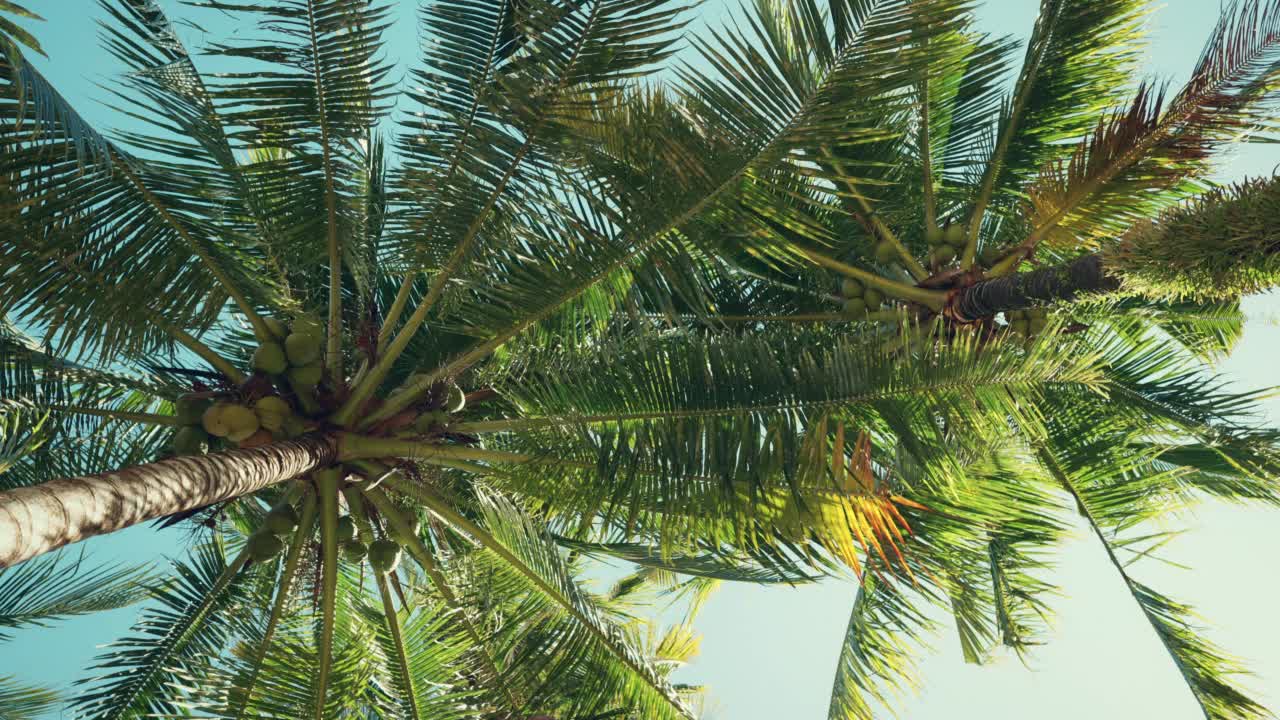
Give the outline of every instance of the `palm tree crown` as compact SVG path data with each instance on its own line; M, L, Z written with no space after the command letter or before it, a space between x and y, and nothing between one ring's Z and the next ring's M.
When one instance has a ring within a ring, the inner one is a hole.
M194 712L219 717L689 718L696 689L672 683L670 672L696 650L688 619L662 631L633 613L656 590L703 595L719 580L795 583L852 571L862 579L832 697L832 718L869 718L911 679L907 643L930 625L923 604L953 613L967 659L978 663L999 643L1022 653L1039 640L1052 591L1045 554L1065 532L1064 509L1083 515L1209 718L1259 717L1266 711L1230 683L1237 665L1196 633L1187 608L1138 581L1125 560L1160 546L1145 524L1205 495L1276 502L1276 434L1251 425L1252 396L1227 393L1205 369L1239 334L1238 296L1275 284L1274 181L1203 193L1208 162L1222 146L1265 127L1280 67L1280 2L1256 0L1227 9L1188 85L1174 94L1130 80L1147 3L1136 0L1045 0L1010 95L1001 89L1015 46L975 31L968 0L758 0L731 27L687 39L700 60L675 63L691 8L661 0L456 0L423 4L421 62L400 89L381 50L391 11L374 0L202 0L190 4L234 19L237 33L203 48L222 72L202 72L155 0L105 0L105 44L126 70L115 99L138 129L112 134L93 128L21 54L34 40L5 24L0 126L0 261L2 443L0 566L148 519L195 522L201 542L155 595L133 635L110 647L75 703L86 719ZM604 595L584 588L578 572L596 556L636 563L637 570Z

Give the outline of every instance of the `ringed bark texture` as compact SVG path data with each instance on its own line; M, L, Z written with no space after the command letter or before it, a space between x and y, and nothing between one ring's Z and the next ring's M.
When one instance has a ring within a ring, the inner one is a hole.
M137 523L247 494L334 463L338 454L335 437L315 435L253 448L231 450L205 455L182 456L101 474L61 479L0 493L0 569L74 542L122 529Z
M1120 281L1107 273L1102 258L1097 255L1088 255L1064 264L1025 273L1018 273L979 282L957 294L951 301L951 309L955 316L962 321L973 321L1000 313L1069 301L1083 294L1114 292L1120 288Z

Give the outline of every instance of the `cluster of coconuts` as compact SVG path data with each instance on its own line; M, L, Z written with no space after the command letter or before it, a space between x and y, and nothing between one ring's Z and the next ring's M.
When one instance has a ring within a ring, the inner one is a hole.
M281 537L293 533L297 526L299 519L293 507L286 504L273 509L268 513L262 526L251 535L247 543L247 549L251 558L257 562L262 562L272 559L284 549L284 543Z
M337 538L342 556L349 561L358 563L367 559L374 571L380 574L389 574L397 568L402 556L401 544L389 538L378 539L367 545L358 538L356 525L352 517L348 515L339 517L337 527Z
M261 343L252 355L252 365L255 370L274 376L286 375L290 383L300 392L313 388L320 383L322 376L321 354L324 344L323 330L318 322L311 318L299 317L288 327L278 318L267 318L263 320L277 340L269 340Z
M208 407L201 416L201 427L210 436L223 438L242 447L254 447L270 443L278 433L295 434L292 426L296 420L290 404L279 396L269 395L258 399L251 405L224 401L215 403Z
M1048 312L1042 308L1033 308L1027 310L1006 312L1005 317L1009 324L1010 331L1023 337L1030 338L1040 335L1048 324Z
M883 293L874 288L866 287L859 281L853 278L844 278L841 284L841 294L845 299L843 307L843 314L850 319L859 319L864 318L871 312L879 311L882 307L885 300Z
M925 239L930 248L929 260L936 266L946 265L954 261L964 249L967 242L967 235L964 224L959 223L951 223L944 228L930 227L926 230Z
M216 441L202 428L202 416L212 404L211 400L193 395L182 395L175 401L175 417L181 425L173 436L171 443L172 450L177 455L187 455L202 454L212 449Z

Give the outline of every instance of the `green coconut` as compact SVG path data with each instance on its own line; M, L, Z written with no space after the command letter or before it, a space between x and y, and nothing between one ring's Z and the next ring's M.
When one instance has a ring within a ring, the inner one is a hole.
M290 368L287 375L291 383L295 386L305 388L310 388L319 384L323 376L323 372L321 366L317 364Z
M930 227L926 229L925 235L925 239L928 245L933 246L941 245L945 243L944 232L941 228L935 227Z
M323 342L319 335L305 333L293 332L285 340L284 350L287 356L288 363L296 367L306 366L319 359Z
M281 430L284 424L285 419L291 415L291 408L285 400L277 396L265 396L254 403L254 412L258 416L261 426L274 432Z
M354 540L356 533L356 527L353 519L349 515L338 518L337 529L337 537L340 543L350 542Z
M1025 335L1029 334L1029 321L1025 319L1016 319L1010 322L1010 327L1013 332L1021 335Z
M956 259L956 251L950 245L944 245L935 248L931 254L932 261L938 265L945 265L952 262Z
M882 292L874 288L868 288L863 294L862 298L870 310L878 310L883 304L885 298Z
M269 560L279 554L284 548L284 543L273 533L260 530L251 535L247 543L247 549L252 559L259 562Z
M283 535L291 533L295 530L299 521L298 515L292 506L285 505L272 509L267 515L264 522L265 528L278 535Z
M993 246L987 246L981 251L978 258L980 263L985 267L992 267L1001 259L1002 255L1000 248Z
M341 550L344 558L352 562L359 562L363 560L368 552L368 549L362 542L354 541L342 543Z
M284 373L288 367L288 362L284 350L278 342L267 342L259 346L252 355L252 365L255 369L271 375L278 375Z
M371 544L368 549L369 562L375 571L381 574L387 574L395 570L399 563L401 556L401 546L389 539L380 539Z
M843 316L855 319L865 317L867 313L867 305L865 301L859 298L856 298L845 301L843 308Z
M185 425L200 425L204 413L212 404L209 399L187 395L183 395L176 399L174 415L179 422Z
M444 408L448 413L452 414L460 412L465 408L466 399L465 394L459 386L451 383L448 388L448 392Z
M186 426L178 429L173 438L172 445L174 452L179 455L185 455L202 454L206 452L210 436L199 426Z
M893 262L897 257L897 251L893 244L886 241L877 244L874 250L875 260L881 264L887 265Z
M956 224L949 225L944 232L944 243L958 249L963 248L967 242L967 237L966 230L963 224Z
M323 334L324 328L320 321L310 316L298 316L293 322L290 327L291 332L319 336Z
M1044 331L1048 324L1048 317L1041 315L1031 316L1029 320L1029 329L1031 333L1038 334Z
M273 336L279 340L283 340L289 333L288 327L284 321L274 317L264 317L264 323Z
M852 278L843 278L841 285L841 294L847 299L861 297L865 289L862 283L856 279Z
M235 407L228 403L217 403L206 409L201 418L201 426L208 434L217 437L227 437L231 431L231 426L225 415L227 408Z
M225 436L229 440L239 442L248 438L260 430L260 423L258 417L250 408L240 405L226 405L222 413L222 418L226 423L229 429Z

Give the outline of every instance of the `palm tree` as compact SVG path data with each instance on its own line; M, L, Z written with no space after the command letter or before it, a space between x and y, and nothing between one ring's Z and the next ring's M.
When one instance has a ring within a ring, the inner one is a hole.
M961 260L969 268L979 239L1015 237L1025 179L1072 138L1089 135L1122 85L1140 3L1049 0L1025 70L984 179L962 184L981 157L1009 44L976 37L960 0L761 1L745 26L694 41L705 55L668 88L649 79L673 53L687 14L673 2L618 0L429 3L423 10L424 56L408 90L395 95L380 49L389 9L365 0L197 3L241 22L233 39L207 47L223 71L203 75L154 0L108 0L105 43L128 70L117 101L139 127L112 137L92 127L15 49L0 104L4 222L0 385L9 461L0 498L0 566L155 517L210 528L130 636L108 652L77 702L87 718L199 712L221 716L689 717L688 694L668 673L690 651L687 623L650 641L627 611L632 589L678 576L791 583L852 568L866 577L832 709L867 717L904 659L889 627L912 631L917 614L901 579L956 614L968 654L976 661L995 643L1028 648L1046 602L1040 553L1061 535L1064 491L1113 549L1139 522L1203 493L1274 501L1275 438L1241 419L1251 400L1216 389L1182 351L1152 339L1153 326L1210 351L1213 325L1169 302L1080 306L1081 331L1058 335L1052 322L1027 346L999 332L968 332L956 297L980 297L983 275L927 271L917 259L945 212L976 207ZM1063 197L1105 195L1105 206L1074 206L1056 221L1110 227L1136 210L1124 193L1143 189L1142 212L1181 196L1197 159L1173 152L1209 143L1251 110L1244 102L1181 114L1145 145L1155 165L1185 173L1150 192L1133 184L1177 173L1108 170ZM1260 711L1224 681L1235 667L1185 625L1183 609L1140 584L1111 556L1209 715L1226 718ZM814 262L902 302L866 318L902 326L830 321L836 296ZM611 594L590 594L575 577L586 557L635 561L645 570ZM1266 51L1275 44L1268 12L1231 16L1227 28ZM1229 90L1268 73L1254 54L1220 74ZM1141 277L1134 250L1104 256L1109 277ZM882 249L878 273L852 265L872 237ZM1027 256L1038 242L1003 253L989 275ZM397 99L408 105L390 142L386 122ZM1201 207L1245 206L1245 191ZM1257 258L1233 255L1235 272Z

